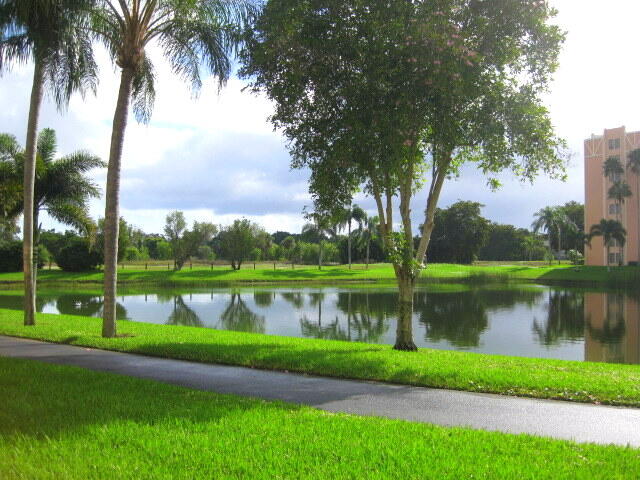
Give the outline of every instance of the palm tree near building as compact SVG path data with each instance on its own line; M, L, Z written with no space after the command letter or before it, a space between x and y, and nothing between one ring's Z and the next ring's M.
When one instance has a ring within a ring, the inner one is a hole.
M103 337L114 337L116 333L115 301L116 297L118 232L119 218L119 191L122 153L130 103L138 121L147 122L150 118L155 97L155 71L147 50L150 45L156 45L172 67L173 72L189 83L196 93L202 85L201 73L204 66L217 80L221 88L229 78L232 70L232 58L241 44L242 34L258 10L253 0L174 0L170 1L152 0L98 0L94 11L92 28L97 39L105 45L113 61L120 70L120 84L113 122L107 179L105 218L105 253Z
M362 230L363 223L366 219L366 212L356 204L350 204L339 212L338 216L338 226L340 230L347 229L348 253L348 261L349 269L352 269L352 223L356 222L359 231Z
M57 144L55 131L51 129L43 129L37 139L36 172L34 187L34 202L32 216L33 220L34 244L37 250L41 228L39 219L42 212L46 212L50 217L87 235L94 234L95 224L89 213L89 200L101 196L98 186L85 175L94 168L103 168L107 165L96 156L84 151L77 151L56 160ZM26 152L22 150L14 138L15 145L12 149L15 153L12 159L0 162L1 165L11 164L13 177L3 178L10 184L18 184L25 173ZM7 218L14 218L24 213L25 202L17 201L6 210ZM0 170L5 170L4 166L0 166Z
M91 39L87 25L88 20L87 9L92 0L1 0L0 5L0 73L9 69L14 63L23 64L33 60L34 67L24 155L23 202L24 206L23 231L24 308L24 325L35 325L35 280L33 237L34 187L36 171L37 135L40 110L45 90L49 90L60 110L65 108L72 94L77 91L83 93L89 90L95 91L97 69L92 53Z
M603 172L605 177L609 179L613 183L619 181L619 177L624 173L624 168L621 163L619 157L615 156L609 156L605 161L603 167Z
M587 237L587 243L591 249L591 241L594 237L599 236L603 237L603 242L606 248L607 265L608 271L610 267L610 249L614 242L623 247L626 241L626 236L627 232L619 221L610 219L602 219L600 223L592 225L589 233Z
M621 222L622 218L622 206L625 202L625 199L633 195L629 186L626 182L620 181L615 183L608 189L608 198L615 201L616 209L616 216L617 220Z
M636 214L638 217L638 229L640 230L640 148L632 151L628 154L628 159L627 168L635 175L636 179L636 208L637 206ZM637 237L638 245L638 254L640 257L640 231L639 231Z

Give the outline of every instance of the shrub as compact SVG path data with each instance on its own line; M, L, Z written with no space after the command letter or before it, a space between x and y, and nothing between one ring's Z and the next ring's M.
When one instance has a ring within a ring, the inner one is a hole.
M57 265L64 271L78 272L91 270L96 268L102 261L100 254L91 248L87 239L78 238L71 241L68 245L61 249L56 259Z
M568 256L569 261L574 265L583 265L584 263L584 257L579 251L575 250L569 250L567 254Z
M0 244L0 272L17 272L22 271L22 242L18 241L12 241Z
M124 260L131 261L142 260L140 252L136 247L132 246L125 248L124 256Z

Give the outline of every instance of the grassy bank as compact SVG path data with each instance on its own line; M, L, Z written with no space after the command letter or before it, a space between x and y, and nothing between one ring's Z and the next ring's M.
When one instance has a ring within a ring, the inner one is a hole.
M250 266L239 271L235 271L223 266L208 267L196 266L192 269L186 268L178 272L166 270L146 270L140 266L129 266L119 270L119 281L120 285L147 284L171 286L182 285L208 286L238 284L255 282L272 283L301 282L329 283L344 282L393 282L395 278L392 266L385 264L375 264L366 269L364 265L355 265L351 270L344 266L324 267L321 271L314 267L279 268L275 269L266 265L260 265L255 270ZM422 273L421 280L468 281L507 281L512 280L540 282L545 283L604 284L613 286L640 285L640 267L614 267L609 271L604 267L576 267L565 265L542 266L516 265L489 265L473 266L442 264L434 264L428 266ZM103 276L101 271L79 273L65 272L58 270L41 270L38 276L39 284L101 284ZM1 273L0 283L6 286L19 285L22 280L22 273Z
M3 403L0 413L0 479L98 479L320 478L432 478L611 479L635 478L640 468L640 451L636 449L577 444L522 435L511 435L322 412L310 408L196 391L149 381L22 360L0 358L0 387Z
M63 315L38 314L36 327L23 327L21 311L0 310L0 334L170 358L300 372L329 376L371 380L472 391L640 407L640 366L524 358L424 349L416 353L396 352L388 346L350 342L304 339L176 326L158 325L124 321L119 321L120 338L105 339L100 336L101 320L94 318Z

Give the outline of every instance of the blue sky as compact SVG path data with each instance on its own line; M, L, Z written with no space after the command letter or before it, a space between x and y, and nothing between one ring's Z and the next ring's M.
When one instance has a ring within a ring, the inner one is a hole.
M235 77L219 94L214 80L208 78L199 97L194 98L186 86L174 77L158 55L152 51L158 72L157 101L150 125L139 125L131 118L126 136L123 163L121 198L122 213L127 221L149 232L161 232L166 214L171 210L183 210L188 219L225 224L243 216L262 224L269 231L283 230L298 231L304 222L300 211L311 202L307 193L307 171L290 171L289 157L283 140L267 121L272 107L266 99L241 90L246 85ZM460 199L484 203L483 215L494 221L529 227L534 212L544 206L584 200L582 141L593 133L601 133L603 129L626 125L628 130L640 130L640 94L638 82L636 22L640 15L640 3L632 0L551 0L560 12L556 22L568 31L568 37L561 59L561 66L546 102L558 133L567 139L572 154L566 183L539 178L534 185L522 184L508 175L502 178L504 186L495 193L486 189L486 180L472 168L466 168L458 180L447 182L439 206L446 206ZM111 124L119 77L103 52L98 52L101 81L97 97L74 97L66 114L60 115L49 100L45 101L40 127L52 127L58 132L60 155L84 148L107 159ZM24 65L0 78L0 131L12 133L24 141L32 68ZM418 192L413 208L416 225L421 223L427 193ZM104 216L104 199L92 201L91 210L94 217ZM370 199L358 196L356 202L374 214L374 206ZM100 185L104 184L107 171L96 171L91 174ZM45 218L45 227L61 227Z

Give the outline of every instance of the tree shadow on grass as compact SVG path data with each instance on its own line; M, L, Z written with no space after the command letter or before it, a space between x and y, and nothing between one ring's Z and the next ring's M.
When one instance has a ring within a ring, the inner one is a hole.
M181 419L196 423L207 423L242 414L258 407L291 412L302 407L277 402L266 404L249 399L226 395L217 395L141 379L37 362L33 360L0 358L0 388L4 404L0 412L0 437L8 438L14 435L25 435L40 438L53 438L81 431L86 427L108 425L119 422L131 422L152 426L169 419Z

